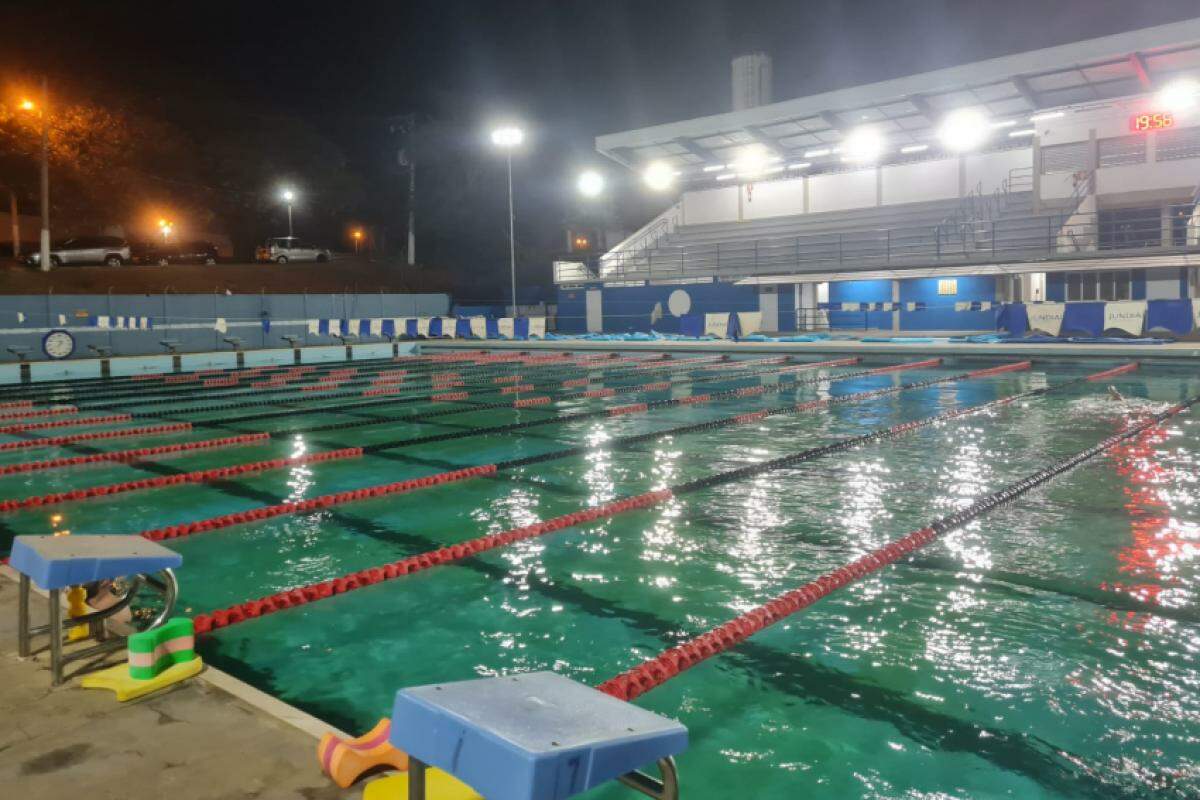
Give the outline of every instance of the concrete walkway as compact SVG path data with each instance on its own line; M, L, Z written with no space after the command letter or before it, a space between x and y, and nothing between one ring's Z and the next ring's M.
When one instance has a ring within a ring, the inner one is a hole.
M45 653L24 661L16 656L17 583L0 574L0 788L0 796L19 800L244 800L251 798L276 798L292 800L331 800L361 796L361 787L342 791L320 773L315 760L315 736L256 707L255 692L236 689L241 685L217 673L135 701L119 704L108 691L81 690L75 679L51 690ZM215 684L227 685L252 699L239 699ZM44 599L34 596L34 612L45 609ZM46 647L44 636L34 646Z

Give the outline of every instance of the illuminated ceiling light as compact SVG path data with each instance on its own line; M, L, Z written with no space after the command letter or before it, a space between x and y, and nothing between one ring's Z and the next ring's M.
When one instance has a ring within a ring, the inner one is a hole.
M718 172L726 168L726 165L722 164L717 164L713 165L708 165L703 167L703 172L709 173L710 172Z
M801 170L806 169L812 166L812 162L799 162L788 165L789 169L797 170Z
M647 166L642 174L643 180L649 188L655 191L665 191L673 185L676 175L675 171L666 163L662 161L654 161Z
M1009 138L1015 138L1033 136L1036 134L1036 130L1031 128L1029 129L1016 130L1008 133Z
M1160 91L1157 96L1158 103L1164 110L1176 112L1187 110L1196 106L1200 101L1200 83L1190 79L1179 79L1169 84Z
M785 165L781 164L764 169L762 174L773 174L781 172L785 169Z
M1018 124L1018 120L1012 119L1004 120L991 123L991 127L997 129L1012 127L1016 126Z
M947 149L956 152L962 152L978 148L987 140L991 128L983 112L965 107L952 112L943 119L938 131L939 138Z
M597 197L603 192L605 184L604 177L598 172L594 170L587 170L580 174L577 181L577 187L579 192L586 197Z
M821 148L804 152L803 157L806 158L816 158L830 155L832 151L828 148Z
M1050 111L1048 112L1039 112L1034 114L1029 117L1029 121L1036 122L1044 120L1060 118L1066 115L1064 111Z
M865 126L853 129L841 145L842 160L851 163L864 163L876 161L884 150L886 142L883 134L874 127Z
M491 134L492 143L497 146L503 148L514 148L520 145L524 139L524 133L522 129L518 127L510 125L494 129Z
M771 159L771 155L762 145L757 144L744 147L739 152L737 157L731 165L737 174L747 176L753 176L761 173L766 165Z
M731 173L724 173L716 176L716 181L724 181L731 180L737 177L735 173L729 172Z
M903 154L909 154L921 152L928 150L930 146L927 144L914 144L901 147L900 152Z

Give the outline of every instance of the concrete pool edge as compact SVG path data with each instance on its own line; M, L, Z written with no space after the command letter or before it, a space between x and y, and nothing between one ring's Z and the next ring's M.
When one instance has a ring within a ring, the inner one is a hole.
M345 738L353 738L349 734L245 682L206 662L204 670L194 679L228 694L273 719L312 737L315 743L327 732ZM9 580L14 586L18 584L18 574L8 564L0 565L0 577ZM79 689L74 675L64 683L62 688ZM44 599L47 595L35 585L33 590L36 595Z

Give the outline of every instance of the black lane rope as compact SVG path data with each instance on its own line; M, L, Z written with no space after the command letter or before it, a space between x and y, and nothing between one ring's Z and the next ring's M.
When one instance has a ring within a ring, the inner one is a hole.
M468 558L516 543L619 514L663 504L671 498L752 477L767 471L782 469L879 441L893 439L922 428L1064 389L1088 381L1089 375L1051 386L1027 391L848 437L757 464L717 473L673 486L622 498L510 530L485 535L345 575L297 587L195 616L196 632L201 634L252 619ZM485 465L406 482L401 489L399 484L365 488L329 497L329 504L339 504L471 478L495 474L495 465ZM263 509L237 516L141 532L144 537L154 540L171 539L276 516L276 509ZM303 504L295 508L280 509L281 513L310 510Z
M395 391L379 392L375 400L356 400L339 407L349 408L385 404L387 400L402 402L409 398L422 399L422 393L486 392L501 392L509 383L495 383L495 377L509 377L489 372L470 381L460 380L461 376L440 381L429 380L428 385L420 386L407 382L385 385L376 385L370 381L381 373L344 381L325 389L318 388L324 381L297 382L275 389L251 390L228 395L234 402L169 409L166 414L204 413L231 409L280 405L291 402L311 403L364 397L365 392L377 389ZM626 362L611 361L603 364L562 363L529 378L554 378L539 384L518 384L529 387L527 391L560 388L559 379L565 375L586 374L588 379L608 380L655 372L696 369L710 362L689 366L685 360L666 359L631 365ZM112 403L95 406L83 406L89 410L131 408L135 410L146 406L184 404L190 398L131 400L132 405L125 403ZM287 395L283 397L242 400L237 398L258 397L277 394ZM204 396L202 400L221 399ZM137 416L152 416L140 412Z
M388 418L383 421L341 422L274 432L278 434L307 433L384 424L420 423L428 419L477 411L501 409L554 412L553 403L609 397L640 392L666 391L678 385L751 379L767 376L803 366L803 364L791 364L751 369L730 366L712 376L683 377L675 380L632 384L606 388L603 394L594 394L588 391L564 392L559 388L542 388L551 395L531 395L550 398L536 405L522 406L515 405L522 395L511 395L511 400L488 402L471 401L467 398L453 398L445 401L453 404L452 408L424 411L414 414ZM340 413L342 409L355 409L367 406L389 405L385 400L392 399L391 405L406 403L439 402L438 392L422 395L403 397L390 396L383 399L344 404L334 408L312 408L297 412L270 411L240 416L234 421L240 424L278 418L290 418L309 414ZM202 426L210 424L210 420L202 420L193 423ZM827 362L811 362L818 366ZM476 392L477 396L486 392Z
M614 415L623 412L622 407L615 407L556 415L551 417L454 432L442 433L378 443L364 446L364 453L373 453L399 448L499 433L505 434L545 425L562 424ZM770 393L829 382L847 380L895 371L896 367L885 367L801 380L794 379L771 386L756 387L756 394ZM747 391L741 387L701 395L659 400L638 404L637 413L654 409L696 404L745 395ZM913 365L924 365L929 362L923 361ZM900 368L909 366L901 363Z

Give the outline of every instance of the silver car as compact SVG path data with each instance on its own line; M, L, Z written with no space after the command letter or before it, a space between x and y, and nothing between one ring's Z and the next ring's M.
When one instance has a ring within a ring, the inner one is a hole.
M103 264L109 266L119 266L130 261L131 256L129 244L121 237L105 236L80 236L69 239L57 247L52 248L50 258L52 266L95 264ZM40 265L41 257L40 252L33 252L28 259L28 263L35 266Z
M269 240L263 254L263 260L279 263L287 263L291 261L307 261L326 262L330 260L331 255L330 250L306 243L295 237L276 237Z

